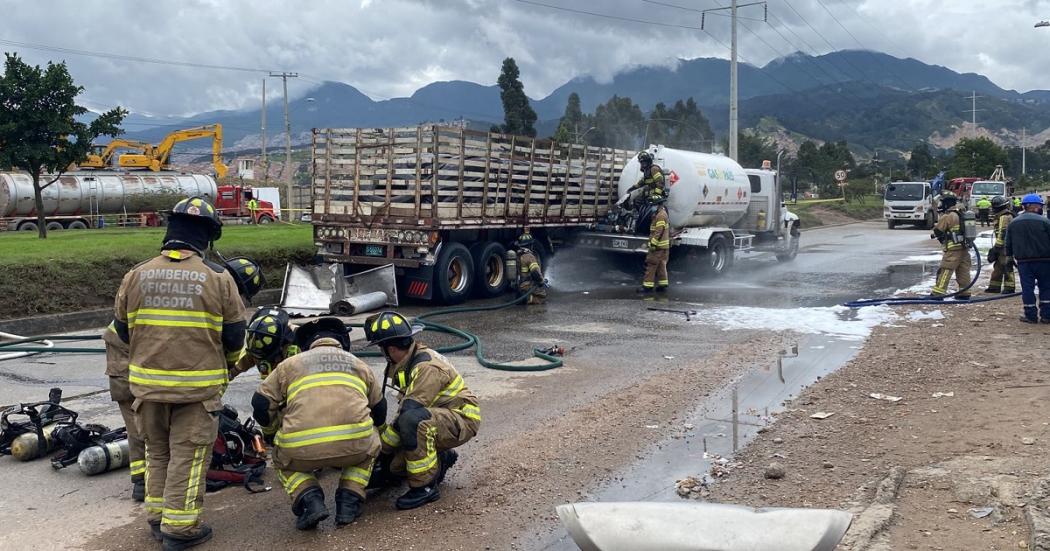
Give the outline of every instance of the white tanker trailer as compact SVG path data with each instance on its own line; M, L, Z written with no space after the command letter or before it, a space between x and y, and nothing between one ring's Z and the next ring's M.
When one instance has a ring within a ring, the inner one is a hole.
M94 226L101 215L119 215L129 218L144 216L155 216L155 212L171 205L180 198L197 195L207 197L214 202L217 196L217 183L211 176L185 173L84 171L64 174L54 183L43 190L43 209L48 229L81 229ZM31 175L24 172L0 172L0 230L37 230L36 207ZM50 181L53 176L42 175L42 182Z
M784 207L777 173L768 161L759 169L745 169L728 157L680 150L652 145L648 151L662 170L669 189L667 207L671 231L672 258L686 257L689 264L699 264L718 275L731 267L736 252L773 251L779 260L788 261L797 256L800 230L799 218ZM605 222L595 225L595 230L578 233L576 240L577 246L616 252L645 254L648 249L648 217L645 212L625 208L611 210ZM618 188L621 196L642 177L638 159L634 156L620 173Z

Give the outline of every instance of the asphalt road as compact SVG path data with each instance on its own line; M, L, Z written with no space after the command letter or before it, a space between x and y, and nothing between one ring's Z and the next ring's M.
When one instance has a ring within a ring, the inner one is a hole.
M798 259L784 264L767 254L746 255L738 261L731 276L706 280L672 272L672 291L665 297L643 301L634 293L641 273L568 254L557 255L548 272L553 286L548 306L449 316L439 321L476 331L484 340L486 357L503 360L522 358L534 347L558 344L568 349L563 369L539 373L512 373L483 369L468 354L452 356L467 382L481 399L484 419L480 435L464 447L440 502L411 514L392 511L393 494L371 498L365 516L356 525L338 531L327 521L317 533L295 533L286 498L278 486L270 493L250 495L235 487L209 496L205 506L207 521L216 528L216 540L204 548L262 548L306 546L322 549L379 549L542 548L559 533L553 514L554 505L601 494L612 476L627 476L649 447L674 436L645 430L645 415L689 415L701 399L759 366L768 367L787 338L784 331L758 327L729 330L717 321L704 322L704 313L737 306L777 309L820 309L851 299L881 294L916 284L934 268L916 258L935 248L925 231L887 229L879 222L804 231ZM139 507L131 502L126 470L88 478L73 467L55 473L46 461L21 463L1 457L0 548L152 548ZM103 355L40 355L32 358L0 362L0 404L44 400L50 387L60 386L84 421L120 425L119 415L107 396ZM232 382L225 401L245 413L258 380L253 371ZM650 307L698 311L699 322L687 322L681 314L650 311ZM412 305L404 312L418 314L426 309ZM426 336L439 345L443 336Z

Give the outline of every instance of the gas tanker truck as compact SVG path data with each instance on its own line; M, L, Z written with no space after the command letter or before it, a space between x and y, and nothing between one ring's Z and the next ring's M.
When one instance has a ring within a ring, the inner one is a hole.
M259 208L249 211L247 201L252 198L252 188L236 185L218 185L213 177L207 175L176 172L124 171L91 171L67 172L42 191L45 220L48 230L81 229L100 226L99 220L106 219L118 225L155 226L161 223L157 213L170 208L180 199L190 196L201 196L209 199L225 218L246 218L254 215L257 223L275 222L276 216L271 202L259 201ZM31 175L24 172L0 172L0 230L36 230L38 222ZM42 182L49 182L54 176L42 175Z
M457 304L471 295L494 297L503 294L518 274L508 252L512 242L527 228L539 244L543 256L564 245L616 253L632 271L642 264L631 256L646 253L648 236L644 212L617 207L620 196L641 177L636 151L597 147L435 125L417 127L314 130L312 151L314 240L320 257L328 263L341 264L340 273L352 274L381 266L394 265L399 296ZM731 267L735 254L755 250L772 251L782 262L795 258L799 244L799 219L783 207L778 176L769 161L762 168L746 170L728 157L678 150L656 145L648 149L666 176L670 191L668 204L672 235L672 268L723 273Z

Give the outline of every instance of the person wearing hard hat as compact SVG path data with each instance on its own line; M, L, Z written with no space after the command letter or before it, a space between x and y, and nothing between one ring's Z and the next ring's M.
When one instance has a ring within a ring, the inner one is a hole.
M988 253L987 260L993 267L988 287L984 289L986 293L1001 294L1010 294L1015 292L1015 281L1013 269L1014 261L1004 252L1006 231L1010 223L1014 218L1011 208L1011 202L1006 197L996 196L990 202L992 206L994 221L994 244Z
M942 244L943 250L941 262L930 298L939 299L945 297L948 293L948 287L954 273L960 291L956 296L956 300L969 300L970 296L969 290L963 291L970 282L971 259L963 237L962 228L962 218L959 210L958 197L952 191L945 191L940 197L940 209L941 215L933 231L933 236Z
M301 351L295 341L295 328L291 324L289 315L283 308L261 308L249 320L246 335L246 352L229 374L231 380L256 366L260 379L265 379L279 363Z
M245 303L246 311L248 306L252 305L252 300L264 286L266 282L260 265L255 261L246 257L236 257L224 261L224 263L237 284L238 290Z
M666 197L668 193L666 181L660 167L654 164L652 155L646 151L642 151L637 156L641 170L641 176L638 182L630 187L617 203L621 205L625 204L633 191L643 189L642 195L646 200L656 196L661 196Z
M667 210L665 206L666 196L662 194L655 194L649 197L649 202L656 207L650 223L650 236L648 244L648 252L645 259L645 271L642 285L639 289L640 293L665 292L669 285L669 278L667 268L670 246L670 229Z
M975 205L978 211L978 220L982 226L988 226L990 222L989 214L992 207L992 202L986 197L982 197L977 200L976 205Z
M1050 221L1042 215L1044 201L1037 193L1025 195L1021 202L1025 211L1010 223L1007 229L1005 243L1006 256L1012 257L1017 264L1020 281L1024 315L1019 319L1026 323L1050 323ZM1038 287L1038 298L1036 293Z
M336 524L340 526L353 522L361 513L374 461L380 450L380 440L376 428L386 420L386 403L382 387L368 365L349 352L350 340L346 326L339 319L330 317L316 320L303 325L295 333L296 344L304 351L281 362L260 385L252 400L253 418L264 427L270 425L279 417L280 427L274 439L273 461L281 483L291 499L297 530L309 530L329 516L322 489L314 473L325 468L342 469L335 495Z
M409 490L397 499L396 507L403 510L417 508L440 498L439 484L444 480L447 470L457 462L458 454L453 449L471 440L479 431L481 419L478 401L450 361L413 337L422 330L422 326L412 324L398 312L387 311L368 317L364 326L367 341L380 347L388 362L384 373L401 397L396 418L381 429L380 435L383 447L373 479L373 487L381 487L401 477L407 478Z
M133 268L124 278L116 296L114 328L118 338L129 346L129 381L137 419L146 444L146 512L153 536L162 542L165 550L185 549L210 540L212 529L201 522L207 468L218 429L216 413L222 409L220 398L227 384L227 371L242 354L245 338L244 308L234 277L222 266L203 259L206 250L221 237L222 224L214 207L203 197L190 197L174 205L160 255Z
M527 229L514 243L518 260L519 271L518 286L519 298L532 291L527 301L527 305L544 304L547 294L547 285L539 259L533 250L536 245L535 240Z

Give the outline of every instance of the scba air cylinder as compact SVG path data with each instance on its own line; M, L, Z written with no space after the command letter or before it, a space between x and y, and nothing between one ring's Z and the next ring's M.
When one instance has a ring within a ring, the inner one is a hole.
M968 210L962 213L962 229L965 240L971 242L977 238L977 231L976 218L974 212L970 210Z
M83 473L90 476L125 467L130 464L129 444L127 438L117 441L91 447L83 450L78 457L78 466Z

